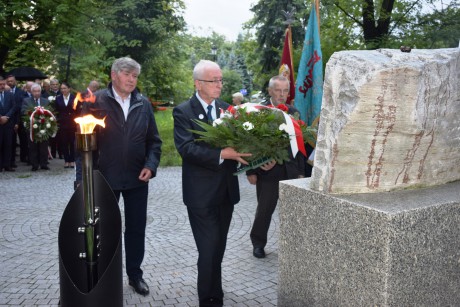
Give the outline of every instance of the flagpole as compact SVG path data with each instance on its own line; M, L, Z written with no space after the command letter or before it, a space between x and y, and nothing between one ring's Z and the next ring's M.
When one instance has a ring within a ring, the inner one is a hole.
M318 33L320 33L320 22L319 5L319 0L313 0L314 2L317 19L318 27Z

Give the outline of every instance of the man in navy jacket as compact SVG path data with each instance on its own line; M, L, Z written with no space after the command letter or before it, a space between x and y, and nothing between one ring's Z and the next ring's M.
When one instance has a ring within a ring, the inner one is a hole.
M145 250L145 232L147 216L147 206L149 179L155 177L160 161L162 141L159 136L151 103L136 90L137 81L141 66L131 58L124 57L114 61L111 71L111 82L106 89L96 92L96 98L95 103L83 103L82 115L89 113L99 119L105 118L105 127L97 130L98 158L99 171L104 175L118 200L123 195L125 218L125 247L126 269L130 284L138 294L149 295L149 288L143 277L143 272L141 268Z
M198 279L197 284L200 306L223 306L223 299L221 265L225 250L228 232L235 204L240 201L238 178L232 174L236 171L237 162L247 164L243 157L250 155L238 153L232 148L214 148L203 142L196 142L197 136L188 130L192 129L197 130L201 129L192 119L208 122L220 117L220 110L226 110L230 105L218 99L222 89L222 73L220 67L214 62L202 60L195 66L193 73L194 83L197 91L190 100L179 105L173 111L175 145L182 158L182 179L183 201L187 207L189 219L199 255L198 262Z

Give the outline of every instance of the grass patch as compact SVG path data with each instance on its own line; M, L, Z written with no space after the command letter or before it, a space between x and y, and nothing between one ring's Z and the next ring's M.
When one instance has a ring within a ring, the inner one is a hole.
M28 178L32 176L29 174L25 174L23 175L18 175L17 178L23 179L24 178Z
M172 109L168 108L167 110L163 111L159 111L155 112L155 117L160 136L163 142L162 145L162 153L160 162L160 166L181 166L182 163L181 158L175 147L174 143L173 128L173 124Z

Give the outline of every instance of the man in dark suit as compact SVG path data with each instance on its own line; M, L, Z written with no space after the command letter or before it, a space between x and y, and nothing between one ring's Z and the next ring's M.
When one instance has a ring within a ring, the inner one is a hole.
M235 204L239 202L240 197L239 192L238 178L232 174L236 171L237 162L247 164L243 157L251 155L236 152L233 148L214 148L203 142L195 142L198 136L192 133L190 129L199 130L200 128L192 119L208 122L220 117L220 110L226 110L230 105L218 99L222 89L222 73L220 67L214 62L202 60L195 66L193 73L194 83L197 91L190 100L179 105L173 111L175 145L182 158L182 180L183 200L187 208L190 224L199 254L198 261L198 279L197 284L200 306L223 306L223 296L221 272L221 265L225 250L228 232Z
M253 255L258 258L265 258L265 253L264 248L267 243L267 236L272 216L276 207L279 195L279 181L304 177L305 173L305 158L301 152L296 153L296 157L292 157L292 152L290 152L291 156L291 160L281 165L275 163L274 161L269 164L273 167L269 170L261 168L247 172L247 178L250 183L256 185L256 189L258 204L250 236L253 246ZM285 104L289 94L290 84L288 79L283 76L276 76L270 79L268 90L271 99L261 104L266 105L271 105L275 107L281 104ZM286 105L288 108L288 114L294 115L300 113L294 106Z
M11 159L12 152L14 129L14 125L15 121L14 118L16 111L17 106L14 100L14 97L12 93L8 91L5 91L6 80L0 76L0 173L3 169L6 171L15 171L11 164L12 158Z
M15 100L16 106L16 112L13 119L14 123L14 129L12 155L12 165L15 164L16 144L17 138L19 139L20 157L20 162L28 162L28 143L24 125L22 124L21 113L22 104L24 98L28 97L25 91L18 87L16 79L14 75L8 75L6 79L6 83L10 88Z
M48 92L48 96L53 96L55 97L61 94L60 89L60 84L58 79L51 79L50 82L50 87Z
M51 87L50 86L50 82L46 80L45 79L42 83L42 97L48 99L48 98L50 95L50 91Z
M40 141L42 142L32 141L29 136L28 140L29 148L29 159L32 166L32 171L37 171L39 165L42 170L49 170L48 163L48 141ZM33 107L40 106L45 107L49 105L49 100L41 97L41 86L35 83L31 85L31 91L32 97L26 98L24 99L23 104L21 111L22 114L26 114L27 110L31 109Z

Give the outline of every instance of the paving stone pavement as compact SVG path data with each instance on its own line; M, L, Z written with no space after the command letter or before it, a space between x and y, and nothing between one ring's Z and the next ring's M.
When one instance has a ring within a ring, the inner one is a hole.
M72 169L63 169L63 160L55 159L50 162L51 171L30 172L30 167L21 162L16 172L12 173L0 172L0 306L57 306L59 301L59 274L57 233L63 211L73 193L74 173ZM145 259L143 264L144 278L150 286L150 295L144 297L137 294L128 285L124 269L123 292L124 306L198 306L196 286L196 271L197 254L181 193L181 167L159 168L157 177L150 181ZM278 217L276 211L269 232L269 241L266 248L267 256L264 260L253 257L249 234L256 207L255 188L248 183L244 175L240 175L241 202L236 205L228 238L227 248L223 263L224 306L277 306L278 252Z

